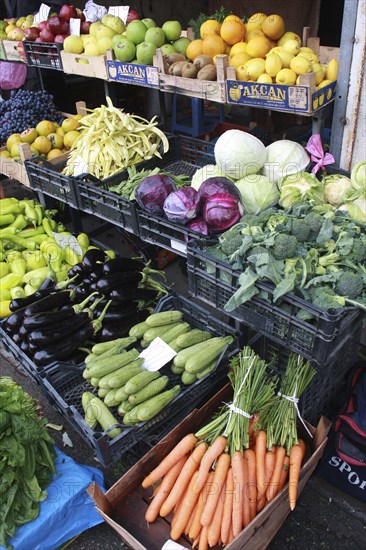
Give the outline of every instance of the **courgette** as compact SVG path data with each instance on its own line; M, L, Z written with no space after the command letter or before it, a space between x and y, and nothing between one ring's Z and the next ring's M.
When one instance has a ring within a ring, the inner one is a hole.
M163 337L164 334L181 324L179 321L173 323L155 327L147 328L149 329L144 332L143 339L144 341L150 343L157 337Z
M154 380L160 377L160 373L157 371L153 371L155 372L145 370L132 377L126 382L125 386L124 391L129 395L135 394L142 389L149 383Z
M106 358L120 353L129 346L136 342L138 340L134 337L129 337L131 336L114 340L107 342L102 342L95 344L92 348L92 353L86 357L85 362L88 367L100 359L102 360ZM105 344L110 344L106 347ZM93 351L96 349L98 351Z
M92 408L90 407L89 406L91 400L95 396L90 392L84 392L82 396L82 405L84 412L84 418L85 422L89 425L90 428L94 429L97 425L97 420L94 416Z
M124 352L115 356L98 361L94 365L88 369L91 376L100 378L107 374L116 370L126 365L135 359L139 356L139 352L134 348L128 352Z
M177 343L182 349L188 347L192 346L201 342L207 341L208 339L212 338L212 334L210 332L198 329L193 329L188 332L180 335L177 339Z
M153 397L142 403L136 407L137 411L136 410L137 417L139 421L145 421L149 420L158 414L165 407L179 395L181 387L177 385L173 387L173 388Z
M127 400L129 396L128 395L124 390L124 386L117 388L116 396L116 400L117 400L121 403L126 400Z
M118 425L118 422L105 404L97 397L93 396L88 405L88 408L91 408L93 414L97 421L105 432L107 432L108 437L112 439L116 437L121 434L121 428L117 427L112 427Z
M134 377L146 371L141 368L144 362L144 358L139 358L127 365L117 372L117 371L111 374L113 375L109 378L108 383L109 388L119 388L126 385L129 380Z
M197 379L199 379L199 380L203 378L209 374L216 368L217 358L213 360L211 364L207 366L204 370L200 371L196 374Z
M172 310L170 311L160 312L150 315L145 321L149 327L155 327L163 325L168 325L181 320L183 316L182 312L177 310Z
M127 400L125 400L119 405L118 410L120 414L125 414L133 410L136 406L137 405L132 404Z
M233 336L228 336L226 337L222 337L214 338L207 342L205 342L205 349L198 352L190 356L185 363L184 369L189 373L195 374L203 370L209 366L213 360L218 358L226 346L230 345L233 341Z
M138 339L142 338L144 333L149 328L149 324L148 326L145 320L142 322L138 323L130 328L129 333L129 337L134 337Z
M208 341L201 342L183 349L174 357L173 364L178 367L184 367L187 360L192 356L202 351L207 349L210 344L211 346L213 342L221 341L221 337L212 338Z
M161 336L161 339L168 344L174 340L178 336L188 332L190 328L190 327L189 323L185 322L181 322L176 326L175 327L171 326L171 328Z
M171 367L171 372L176 375L179 375L183 373L184 371L184 367L177 367L176 365L172 364Z
M175 338L175 339L170 342L169 341L169 345L174 351L178 352L182 349L178 344L177 342L178 338Z
M89 381L92 386L94 387L98 387L100 378L94 377L92 377Z
M158 394L163 391L166 387L169 381L169 377L164 375L150 382L146 386L136 393L129 395L128 400L131 404L137 405Z
M118 388L113 388L115 389L110 389L104 398L104 402L107 407L113 407L118 405L122 402L116 400L116 393Z
M98 391L98 395L101 399L105 399L104 398L108 393L110 389L108 388L101 388L99 387Z
M139 420L137 416L137 412L138 406L136 406L130 411L124 414L123 419L123 423L130 426L134 425L139 423Z
M189 373L185 370L184 370L181 377L181 380L184 385L190 385L197 381L197 377L196 374L193 374Z
M85 368L83 371L82 376L84 379L88 380L92 378L92 376L89 370L90 369Z
M145 341L143 338L140 342L140 345L142 349L145 349L149 347L150 343Z

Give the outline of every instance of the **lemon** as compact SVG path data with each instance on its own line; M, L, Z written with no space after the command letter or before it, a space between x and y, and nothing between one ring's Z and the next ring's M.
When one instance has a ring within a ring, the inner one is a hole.
M338 72L338 61L335 59L333 59L329 61L328 66L326 72L326 79L333 81L337 80Z
M266 83L271 84L273 83L272 78L269 74L265 73L263 73L257 78L257 82L260 83Z
M253 30L256 29L261 29L261 27L264 21L267 17L267 15L259 12L252 15L249 19L246 27L247 31Z
M235 54L231 58L230 56L230 60L229 64L235 67L236 68L240 66L241 65L243 65L252 58L248 53L243 52Z
M287 31L289 32L286 32L281 36L277 42L278 47L279 46L283 46L284 43L289 40L296 40L299 44L301 47L301 41L302 43L300 36L293 32Z
M277 53L281 59L283 69L284 68L289 68L291 60L294 58L294 55L286 51L282 48L280 48L278 52L275 53Z
M10 135L7 140L6 145L7 150L10 152L12 147L15 143L20 143L21 141L21 137L20 133L14 133Z
M295 72L291 69L285 68L279 71L276 76L276 82L277 84L288 85L294 85L296 81L297 76Z
M267 53L271 50L271 43L268 38L263 36L259 36L252 39L248 42L246 51L250 55L255 58L259 58L260 57L264 58Z
M245 68L246 75L249 80L253 80L256 81L259 76L263 73L265 72L265 63L264 59L260 58L255 58L246 62L244 66Z
M316 78L316 85L319 85L322 81L324 79L325 73L323 68L321 64L317 63L313 63L312 66L312 70L315 74Z
M319 89L332 83L334 81L332 81L328 79L324 79L318 86L318 90Z
M267 56L265 62L265 72L271 77L275 77L278 72L282 69L282 62L280 57L277 53L273 53L268 55Z
M296 55L299 53L300 47L299 42L298 44L297 40L291 39L289 40L287 40L282 46L284 50L294 55Z
M301 56L306 58L312 63L319 63L319 59L317 55L313 52L303 51L302 52L300 51L298 55L302 55Z
M298 55L291 60L290 65L290 69L291 69L298 75L312 72L312 66L311 62L307 59L299 55Z
M238 42L231 47L229 56L231 57L239 53L245 53L246 51L247 46L247 42Z

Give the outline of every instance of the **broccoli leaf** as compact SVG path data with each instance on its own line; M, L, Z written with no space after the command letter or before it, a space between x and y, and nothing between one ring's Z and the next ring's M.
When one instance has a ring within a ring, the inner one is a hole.
M340 271L336 271L332 272L312 278L310 281L308 281L304 288L307 289L313 286L321 285L325 283L333 283L337 281L342 274L343 273L340 269Z
M238 282L240 286L227 302L224 307L225 311L230 312L249 300L260 291L254 286L259 277L252 269L253 268L248 267L239 277Z
M288 274L286 278L281 281L276 287L273 294L273 301L275 302L282 296L287 293L292 291L294 289L297 276L296 272L294 270L292 273Z
M323 245L332 238L333 230L333 224L331 220L327 218L325 218L323 222L320 230L318 236L317 234L316 242L319 246Z

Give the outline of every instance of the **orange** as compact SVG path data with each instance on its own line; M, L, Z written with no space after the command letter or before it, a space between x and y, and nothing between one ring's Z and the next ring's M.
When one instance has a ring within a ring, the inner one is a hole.
M246 52L247 43L245 42L238 42L238 43L232 46L230 52L230 56L232 56L238 53L242 53Z
M212 35L220 35L221 24L216 20L213 19L209 19L202 24L200 28L200 35L201 39L205 39L207 36Z
M267 15L263 13L254 13L249 19L247 23L247 31L256 29L260 29L264 20L267 18Z
M209 35L203 40L202 49L202 54L213 56L225 53L225 42L220 36L216 35Z
M239 16L232 14L233 15L229 15L224 19L223 23L227 22L228 21L235 21L243 24L243 22L241 18Z
M245 39L248 42L252 39L258 36L265 36L264 32L260 29L254 29L246 32Z
M270 51L272 47L270 41L265 37L258 37L254 38L248 42L247 49L246 48L247 53L253 57L260 57L264 58L269 51Z
M230 56L231 46L232 45L230 45L225 42L225 51L224 53L229 56Z
M285 23L283 19L280 15L274 14L269 16L263 21L262 26L262 30L268 38L273 40L277 40L284 34L285 30Z
M245 32L245 28L242 22L239 22L234 20L230 20L223 23L220 31L220 35L227 44L232 45L242 41L244 37Z
M229 65L233 66L237 68L241 65L243 65L248 61L252 58L251 57L248 53L244 52L240 52L230 57L230 60Z
M203 40L199 39L198 39L191 41L187 48L186 53L187 58L193 61L196 57L202 54L202 48Z

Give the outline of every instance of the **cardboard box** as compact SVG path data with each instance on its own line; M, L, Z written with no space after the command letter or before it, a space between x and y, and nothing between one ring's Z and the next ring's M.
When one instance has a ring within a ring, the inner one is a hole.
M144 477L161 462L162 458L188 433L195 432L205 421L209 419L223 401L230 399L231 389L228 384L200 409L195 410L141 459L104 494L95 482L89 487L88 492L93 499L97 510L106 522L115 530L125 543L135 550L161 550L166 541L170 539L170 526L168 518L160 518L148 526L144 518L151 492L141 489L141 483ZM288 489L287 485L226 548L230 550L262 550L266 548L285 520L290 511L288 500ZM327 436L330 426L330 422L322 418L316 430L312 427L308 426L314 436L310 442L308 437L307 442L311 449L311 453L302 467L299 480L298 495L300 494L320 459L327 441ZM191 548L190 541L182 536L177 542L185 548Z
M6 54L3 42L3 40L0 40L0 60L6 60Z
M26 63L27 61L25 52L24 48L24 44L22 41L2 40L5 53L5 59L8 61L19 62Z
M106 55L94 56L88 56L84 54L79 54L69 53L62 50L60 53L64 72L68 74L75 74L87 77L98 78L104 80L108 80L106 57Z
M159 79L158 68L155 66L150 66L134 63L121 62L115 59L114 55L112 50L107 50L107 70L108 80L120 82L127 84L132 84L145 87L159 89Z

